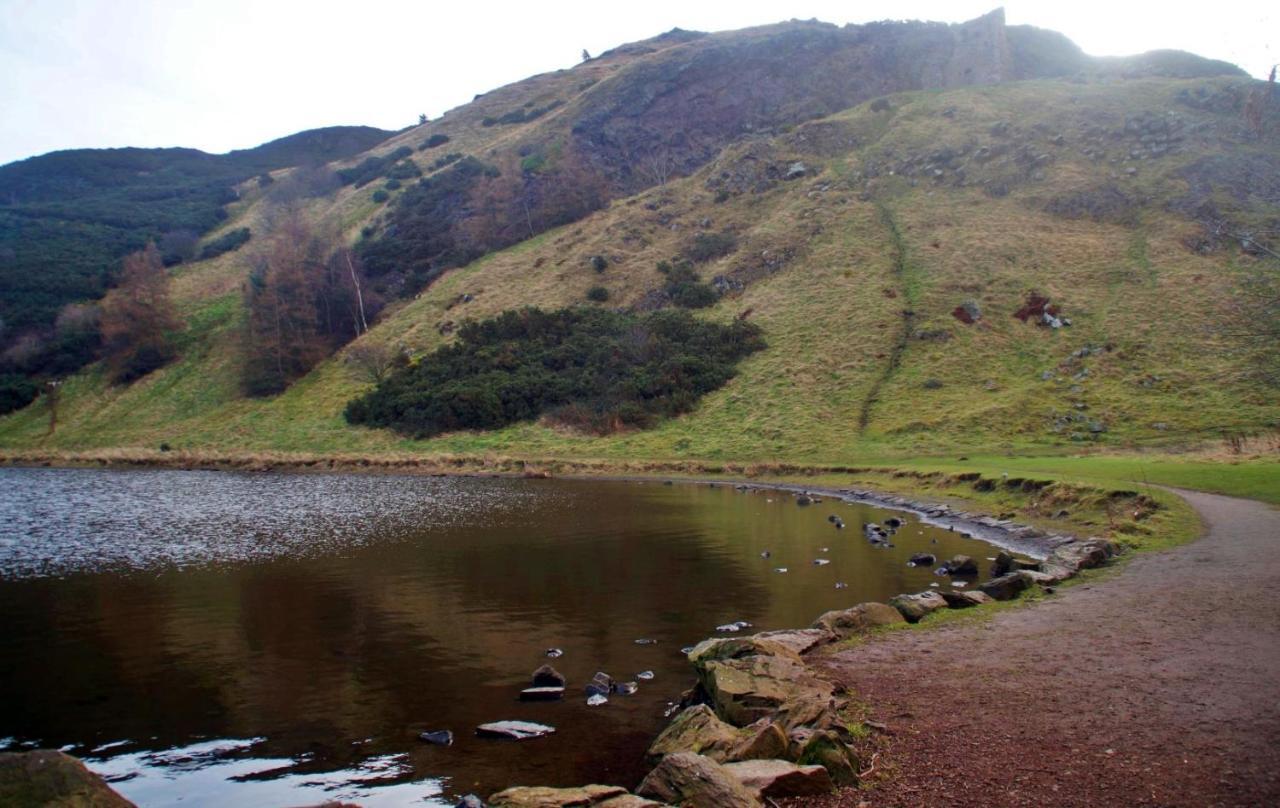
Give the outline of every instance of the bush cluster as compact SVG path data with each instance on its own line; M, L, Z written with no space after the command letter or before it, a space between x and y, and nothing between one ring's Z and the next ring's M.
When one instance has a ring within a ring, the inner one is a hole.
M207 260L235 250L247 243L251 237L251 232L249 228L238 228L228 232L206 244L201 250L199 256L201 260Z
M382 157L375 156L367 158L352 168L337 171L337 175L342 184L360 187L383 177L392 177L399 173L404 173L401 179L416 175L414 171L420 172L412 162L404 159L413 154L413 150L405 145Z
M499 125L517 124L532 121L564 104L561 100L556 100L543 107L535 108L527 105L523 108L506 113L496 118L492 117L484 117L481 122L483 126L488 127Z
M657 270L667 276L663 289L674 305L684 308L704 308L714 304L718 296L711 286L702 282L688 261L678 260L674 264L664 261L657 265Z
M439 146L449 142L450 137L442 133L435 133L426 139L419 147L419 151L425 151Z
M348 403L345 414L349 423L391 428L419 439L458 429L494 429L546 415L577 427L604 432L630 427L640 428L693 409L700 397L724 385L734 375L737 362L765 346L759 327L741 320L729 325L703 322L682 311L666 310L641 315L596 308L569 308L550 312L529 308L462 325L455 343L440 348L410 367L395 372L372 391Z
M726 255L734 251L737 246L737 238L730 232L713 233L699 232L691 243L684 248L683 257L694 263L703 263Z

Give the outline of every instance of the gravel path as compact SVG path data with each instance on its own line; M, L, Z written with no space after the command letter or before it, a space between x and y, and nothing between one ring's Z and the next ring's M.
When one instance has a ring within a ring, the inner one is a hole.
M880 765L892 774L876 787L803 803L821 806L1164 806L1280 806L1280 510L1261 503L1193 492L1179 492L1199 511L1209 528L1204 538L1172 551L1140 556L1112 577L1066 589L1040 603L1002 613L984 624L895 633L816 663L871 705L873 716L887 723L891 735Z

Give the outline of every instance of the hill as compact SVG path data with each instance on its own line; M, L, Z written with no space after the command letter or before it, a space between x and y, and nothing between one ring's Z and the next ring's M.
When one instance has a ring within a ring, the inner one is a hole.
M962 25L887 23L842 27L802 21L713 35L677 31L617 49L575 67L517 82L330 166L336 184L281 196L279 187L315 181L303 170L282 171L272 187L245 182L210 240L247 226L255 236L246 248L174 268L174 289L184 322L179 361L129 386L112 386L96 365L66 380L59 398L57 429L50 436L48 401L0 419L0 444L11 449L176 448L198 451L512 454L522 456L823 463L975 450L1065 452L1087 447L1170 447L1275 429L1280 419L1273 382L1261 377L1276 355L1239 340L1241 318L1256 321L1239 290L1276 266L1265 235L1280 228L1280 130L1264 89L1232 67L1178 52L1096 61L1055 33L1005 26L999 13ZM372 387L357 359L362 346L385 345L419 357L453 340L460 325L524 306L602 305L641 313L677 302L659 263L686 265L715 295L698 317L725 324L742 318L760 327L766 347L743 360L734 379L705 396L692 411L646 429L597 434L542 421L418 440L345 422L346 404ZM251 399L241 393L245 282L278 222L298 215L332 247L352 245L387 305L374 328L271 399Z
M249 179L284 168L325 163L364 152L393 133L369 127L333 127L298 133L253 148L216 156L193 149L86 149L55 152L0 167L0 350L26 335L48 333L61 309L69 303L98 299L112 284L121 257L153 240L165 246L169 264L195 257L198 238L226 220L226 207L239 197L237 186ZM31 371L61 372L75 368L84 357L51 347L43 356L31 358Z

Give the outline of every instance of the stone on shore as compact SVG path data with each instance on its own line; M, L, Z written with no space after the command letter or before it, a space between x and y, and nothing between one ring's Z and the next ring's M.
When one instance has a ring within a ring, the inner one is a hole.
M798 655L802 655L816 647L834 641L835 635L830 631L817 627L808 629L785 630L766 632L754 635L757 639L780 645Z
M1033 585L1035 581L1029 572L1024 570L1018 570L986 582L979 586L979 591L996 600L1011 600Z
M110 788L101 777L92 772L78 759L56 750L40 750L20 753L0 753L0 806L50 806L58 808L135 808L133 804Z
M644 779L636 790L637 795L675 805L682 805L702 808L760 808L762 802L722 765L705 756L683 752L666 756Z
M720 763L728 759L730 749L740 743L739 730L720 719L707 705L695 705L680 712L649 747L647 754L653 760L679 752L689 752L704 755Z
M964 591L950 590L937 593L946 601L947 606L952 609L965 608L982 605L994 601L991 597L980 591Z
M769 717L815 678L806 666L797 659L771 656L754 656L745 658L708 662L699 669L701 684L711 699L717 715L735 726L744 727L762 718Z
M930 590L915 594L905 594L896 596L890 600L889 605L895 608L907 622L916 623L932 612L946 608L948 603L937 593Z
M956 555L943 566L946 574L954 576L973 576L978 574L978 568L976 563L970 556L964 555Z
M857 786L859 779L859 762L850 748L843 743L834 731L826 730L800 730L792 733L790 741L789 757L802 765L819 765L825 768L833 782L839 786Z
M729 752L726 759L730 761L740 761L777 758L785 755L788 749L788 738L782 728L776 723L768 719L762 719L741 730L741 739Z
M763 759L730 763L725 765L726 769L745 786L761 798L780 798L813 796L831 793L836 789L827 770L819 765L801 766L784 760L774 759Z
M814 622L813 627L830 631L839 639L846 639L874 628L903 622L904 618L897 609L887 604L874 602L860 603L849 609L832 611L823 614Z
M661 805L635 796L620 786L588 785L574 788L520 787L508 788L489 797L488 804L491 808L644 808Z

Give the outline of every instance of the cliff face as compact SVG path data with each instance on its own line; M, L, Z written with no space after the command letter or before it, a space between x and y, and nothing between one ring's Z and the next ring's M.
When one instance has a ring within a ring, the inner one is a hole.
M710 159L727 140L755 131L793 124L834 113L882 95L906 90L944 89L1013 79L1013 62L1002 9L960 25L913 22L879 23L842 27L814 22L794 22L690 39L656 50L670 40L652 40L654 49L582 96L571 129L577 146L629 190L651 184L637 165L661 161L672 173L688 173Z

